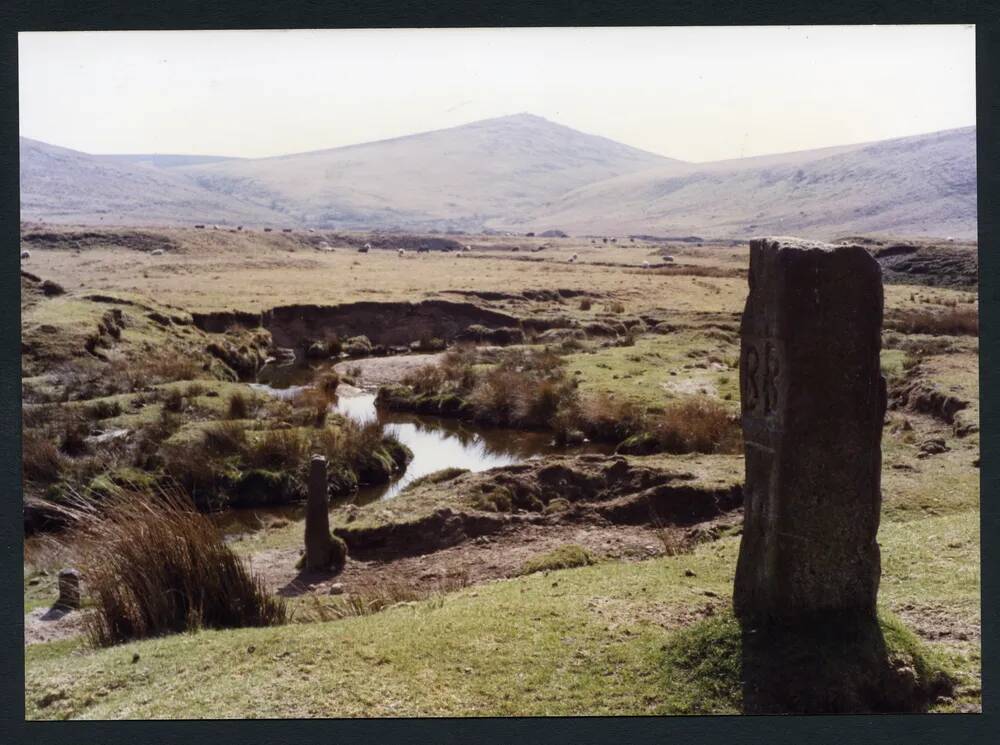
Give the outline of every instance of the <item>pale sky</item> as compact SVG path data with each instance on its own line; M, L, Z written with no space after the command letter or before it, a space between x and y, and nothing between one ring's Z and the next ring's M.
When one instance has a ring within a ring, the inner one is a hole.
M367 30L60 32L19 33L20 131L24 136L91 153L170 153L259 157L335 147L453 126L481 119L524 112L663 155L691 161L714 160L884 139L975 124L975 61L974 26L716 27L712 28L420 29Z

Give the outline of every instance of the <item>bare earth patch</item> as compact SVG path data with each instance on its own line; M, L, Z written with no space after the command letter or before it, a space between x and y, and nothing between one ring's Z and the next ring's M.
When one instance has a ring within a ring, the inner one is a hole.
M264 551L253 556L251 564L272 590L282 595L327 594L334 583L341 585L345 593L383 582L402 582L416 590L435 591L444 580L460 580L462 584L475 584L516 575L526 560L566 544L580 545L600 559L639 560L664 555L666 551L658 531L648 526L579 524L538 525L527 523L519 523L510 529L427 554L386 560L359 561L349 558L344 570L336 575L301 572L294 567L300 555L298 549L278 549ZM685 530L672 529L676 541L681 541Z
M52 609L38 608L24 615L24 637L26 645L56 641L80 635L84 633L83 622L87 611L64 611Z

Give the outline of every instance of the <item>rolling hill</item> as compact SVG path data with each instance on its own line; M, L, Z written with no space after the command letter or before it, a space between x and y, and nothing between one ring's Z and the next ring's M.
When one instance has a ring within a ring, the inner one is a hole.
M674 165L619 177L577 189L519 223L507 222L507 228L534 229L556 225L571 233L636 232L671 235L697 234L718 237L744 237L756 234L775 233L824 238L851 233L975 237L977 216L975 127L960 129L869 144L705 164Z
M476 229L491 219L519 216L574 189L601 180L668 163L672 160L562 126L527 113L477 122L457 127L358 145L280 157L204 164L181 169L202 187L219 192L242 195L295 216L301 223L327 227L414 226Z
M217 222L270 221L282 219L280 215L234 196L208 191L186 176L168 170L131 163L125 160L91 155L20 137L20 165L21 219L90 224L117 224L136 225Z
M575 234L637 233L737 238L768 232L823 238L856 233L974 237L976 230L976 156L974 127L885 141L708 163L690 163L659 156L525 113L397 138L293 155L256 159L174 155L91 155L21 138L22 218L57 222L137 224L243 223L332 228L380 228L539 231L557 228Z

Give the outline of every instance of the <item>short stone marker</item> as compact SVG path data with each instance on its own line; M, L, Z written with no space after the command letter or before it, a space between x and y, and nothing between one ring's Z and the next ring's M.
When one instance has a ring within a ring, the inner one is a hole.
M333 561L333 540L330 532L327 475L327 459L320 455L312 455L308 483L308 498L305 525L305 568L312 570L327 570Z
M59 595L54 607L69 610L76 610L81 607L80 582L80 574L78 570L70 568L59 570L58 577L58 585Z
M740 374L742 422L745 445L744 525L734 586L734 609L744 627L772 624L792 625L811 618L841 614L873 620L880 575L880 556L876 538L880 514L881 432L886 403L885 382L879 370L883 299L881 271L875 259L861 246L837 246L787 238L765 238L751 241L749 293L742 319Z

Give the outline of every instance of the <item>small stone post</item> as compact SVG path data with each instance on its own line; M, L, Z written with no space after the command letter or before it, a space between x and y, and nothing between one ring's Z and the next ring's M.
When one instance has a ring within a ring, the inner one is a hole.
M862 247L814 243L792 238L766 238L751 241L749 293L742 319L740 373L742 422L745 446L744 526L734 584L734 609L744 628L777 624L788 626L818 618L850 618L874 621L876 596L880 578L880 556L876 538L880 514L881 432L886 403L885 382L879 371L883 299L880 264Z
M66 568L59 571L58 576L58 585L59 595L57 600L55 606L62 609L71 610L76 610L80 608L80 574L78 570L70 568Z
M308 484L308 498L305 525L305 568L312 570L325 570L330 567L333 557L333 544L330 531L327 477L327 459L320 455L313 455L311 460Z

